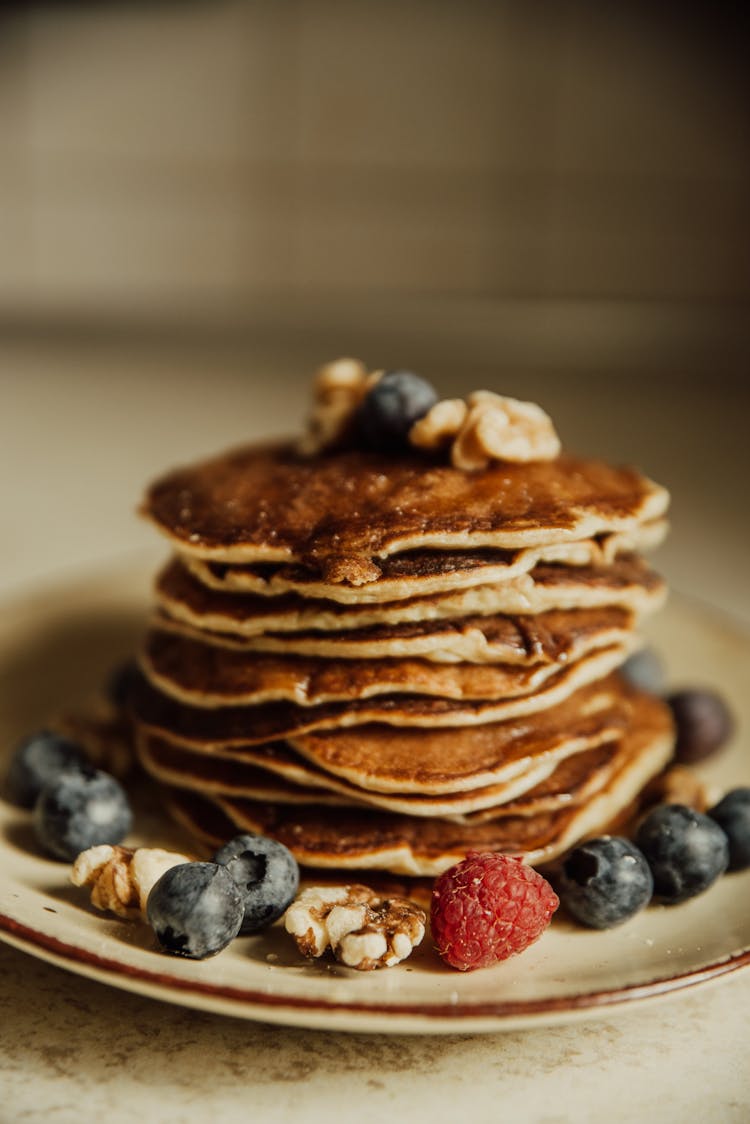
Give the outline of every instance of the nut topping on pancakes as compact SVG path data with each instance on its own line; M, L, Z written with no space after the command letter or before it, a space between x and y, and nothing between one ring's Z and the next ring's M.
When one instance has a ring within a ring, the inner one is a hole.
M486 391L476 391L465 399L446 399L437 402L409 428L408 443L414 448L430 452L447 451L454 467L469 472L485 469L493 462L524 463L556 459L562 449L550 417L537 405ZM384 371L369 372L364 364L358 360L343 358L324 365L317 373L314 390L314 404L307 431L298 444L298 452L304 456L313 456L334 448L356 443L356 415L364 400L381 379Z
M342 442L353 420L357 408L367 393L382 375L382 371L369 372L361 360L342 358L324 365L317 373L314 385L314 404L306 432L297 444L298 452L305 456L313 456Z
M562 449L550 417L537 405L483 390L469 394L466 404L461 400L448 400L440 402L412 427L409 438L413 446L430 449L450 442L450 458L454 467L468 471L486 469L492 461L515 463L554 460Z

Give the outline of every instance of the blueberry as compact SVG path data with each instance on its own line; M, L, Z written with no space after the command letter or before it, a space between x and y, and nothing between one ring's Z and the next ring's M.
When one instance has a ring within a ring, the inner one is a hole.
M706 690L683 690L670 696L667 700L672 710L677 730L675 759L683 763L693 763L708 757L724 746L731 736L734 728L733 716L724 700L714 692Z
M14 803L27 808L33 807L42 788L57 778L64 770L85 766L86 757L81 747L65 737L45 729L33 734L20 743L13 756L6 782L7 795Z
M727 836L729 844L729 870L746 869L750 864L750 787L741 787L728 792L717 805L708 811L709 817L717 823Z
M366 443L373 448L387 451L406 448L408 433L413 424L427 413L438 400L436 392L428 381L409 371L400 370L386 372L367 395L360 406L357 415L357 426Z
M219 952L229 944L239 932L243 917L242 895L228 871L220 865L206 862L193 862L179 865L168 870L153 886L147 901L147 918L162 949L174 955L192 959L203 959Z
M84 765L62 773L41 790L34 809L34 824L37 836L45 851L59 859L72 860L82 851L99 844L117 844L126 836L132 826L132 815L126 794L115 779L103 771Z
M683 805L672 804L659 806L647 816L638 829L636 840L651 868L654 880L654 893L670 904L679 903L704 891L727 869L729 858L729 846L727 836L714 820Z
M652 648L644 648L628 658L621 668L621 673L630 684L637 689L659 695L664 689L666 679L663 661Z
M239 888L243 899L244 917L241 932L252 933L264 928L281 916L295 897L299 886L299 868L291 852L282 844L272 839L259 835L243 834L233 839L219 850L213 860L226 868Z
M560 897L567 911L584 924L597 929L606 929L622 923L648 904L653 891L653 879L647 862L641 851L625 838L605 836L587 841L573 850L564 861L559 889Z

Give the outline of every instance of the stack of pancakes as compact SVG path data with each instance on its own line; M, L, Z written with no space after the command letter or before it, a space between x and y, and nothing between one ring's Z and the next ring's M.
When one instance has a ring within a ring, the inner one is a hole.
M672 725L665 704L629 687L616 670L637 647L639 619L662 603L665 585L637 553L661 541L668 494L634 470L563 456L547 463L498 465L470 474L415 452L396 456L354 450L301 459L289 445L250 446L170 474L149 489L143 511L170 540L175 553L156 581L157 610L146 636L134 706L139 756L173 813L211 846L244 829L281 839L306 867L380 870L432 877L474 850L501 850L540 864L618 820L672 754Z

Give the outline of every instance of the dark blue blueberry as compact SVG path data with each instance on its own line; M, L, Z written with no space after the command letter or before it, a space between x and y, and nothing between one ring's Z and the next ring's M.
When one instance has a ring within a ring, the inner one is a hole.
M228 871L220 865L204 862L193 862L179 865L168 870L153 886L147 901L147 918L162 949L174 955L195 959L203 959L221 952L239 933L243 917L242 895Z
M634 688L659 695L663 692L666 681L665 668L662 660L652 648L644 648L628 658L621 668L621 673Z
M437 393L430 383L412 372L400 370L386 372L367 395L358 409L357 420L358 430L370 448L387 451L406 448L409 430L415 422L425 415L438 400Z
M654 877L654 893L668 904L679 903L704 891L727 869L729 858L729 847L727 836L714 820L683 805L672 804L656 807L641 824L636 835L636 842L643 852Z
M567 911L584 924L597 929L606 929L622 923L649 903L653 890L653 879L647 862L640 850L630 841L621 837L602 837L587 841L573 850L564 861L559 888L560 898Z
M9 799L20 806L32 808L42 788L55 780L63 771L84 766L88 763L82 747L63 736L47 730L42 730L25 739L15 751L6 780L6 788Z
M721 749L732 735L734 728L734 719L725 701L716 692L705 690L684 690L670 695L667 700L672 710L677 732L675 759L686 764L700 761Z
M282 844L272 839L259 835L243 834L230 841L215 854L214 861L226 867L239 888L243 899L244 917L241 932L246 933L256 932L271 924L284 913L295 897L299 886L299 867L291 852Z
M37 836L44 850L55 857L71 861L82 851L99 844L117 844L127 835L132 825L132 814L126 794L118 782L108 774L88 765L84 765L61 774L41 790L34 809L34 825Z
M729 870L745 869L750 866L750 787L741 787L728 792L718 804L707 813L720 827L727 836L729 844Z

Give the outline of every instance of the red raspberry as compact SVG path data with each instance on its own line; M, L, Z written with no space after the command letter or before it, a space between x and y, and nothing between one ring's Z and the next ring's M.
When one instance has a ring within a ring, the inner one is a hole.
M559 904L559 899L547 881L518 857L494 853L469 852L467 858L442 874L436 882L432 893L431 914L432 935L441 956L450 965L460 970L470 970L489 966L523 950L541 935Z

